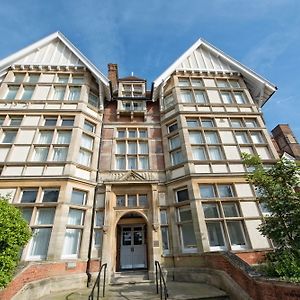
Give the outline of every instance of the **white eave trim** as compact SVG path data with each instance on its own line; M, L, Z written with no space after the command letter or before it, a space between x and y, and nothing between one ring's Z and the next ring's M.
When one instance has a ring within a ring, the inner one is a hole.
M0 61L0 74L1 74L16 61L30 53L36 49L41 47L45 45L58 38L79 58L86 67L86 68L90 70L93 75L98 78L107 86L109 85L109 81L106 76L101 73L75 46L60 32L54 32L54 33L32 44L13 54Z

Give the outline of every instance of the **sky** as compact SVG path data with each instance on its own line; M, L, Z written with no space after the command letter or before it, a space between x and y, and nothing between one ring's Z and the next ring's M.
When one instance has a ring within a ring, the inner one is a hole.
M49 1L31 0L16 0L12 1L2 0L0 7L1 24L0 29L0 60L13 53L56 31L62 32L102 73L107 74L107 63L118 63L120 77L133 74L148 80L149 85L172 63L200 37L212 44L270 81L279 88L263 108L264 117L269 130L279 124L289 124L300 143L300 110L298 93L300 85L299 69L300 65L300 0L294 0L148 0L53 0Z

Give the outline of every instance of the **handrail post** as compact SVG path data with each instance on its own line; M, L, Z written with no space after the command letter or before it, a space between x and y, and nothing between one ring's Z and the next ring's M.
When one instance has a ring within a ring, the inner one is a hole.
M157 261L155 261L155 270L156 274L155 272L156 280L156 292L158 295L158 274L157 265Z
M106 278L106 272L107 264L105 264L104 270L104 274L103 289L103 297L105 297L105 292Z

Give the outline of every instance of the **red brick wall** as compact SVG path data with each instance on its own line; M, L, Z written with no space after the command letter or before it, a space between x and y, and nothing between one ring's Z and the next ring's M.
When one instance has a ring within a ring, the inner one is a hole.
M27 266L19 273L15 277L12 282L8 285L6 289L0 291L0 300L8 300L20 291L25 284L35 281L55 276L78 274L86 272L86 262L79 262L75 262L76 266L73 268L68 268L67 263L62 262L58 263L34 263ZM91 271L96 273L99 269L99 261L92 261L91 266Z

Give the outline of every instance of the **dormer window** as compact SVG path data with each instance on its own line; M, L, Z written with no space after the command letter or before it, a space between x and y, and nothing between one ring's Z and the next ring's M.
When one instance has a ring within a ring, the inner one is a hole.
M121 83L120 85L120 89L119 96L122 97L134 98L135 97L145 97L145 83L143 82L139 83Z

